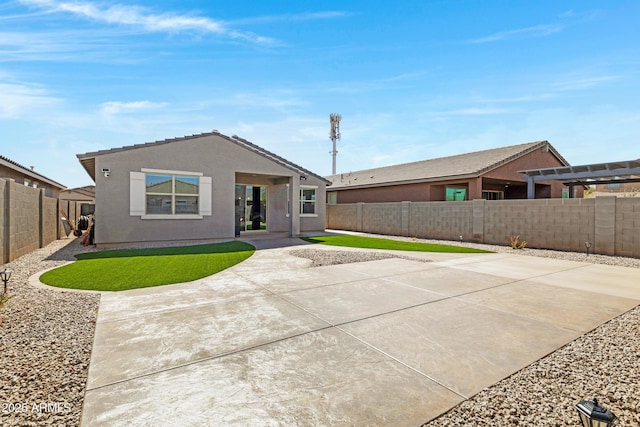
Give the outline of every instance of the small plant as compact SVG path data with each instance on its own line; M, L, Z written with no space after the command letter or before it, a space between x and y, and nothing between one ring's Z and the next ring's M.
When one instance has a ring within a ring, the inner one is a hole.
M515 236L511 236L510 238L510 242L512 249L524 249L528 242L523 240L522 242L519 241L520 237L519 235Z
M6 294L2 294L2 296L0 296L0 309L2 309L2 308L6 302L8 302L11 297Z

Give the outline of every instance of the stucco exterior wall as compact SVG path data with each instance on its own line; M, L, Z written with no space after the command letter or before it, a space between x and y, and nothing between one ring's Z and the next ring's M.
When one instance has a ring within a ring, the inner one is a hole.
M591 253L625 256L640 258L640 198L597 197L592 199L561 199L492 201L478 200L463 202L427 202L419 203L405 202L397 203L328 205L327 228L458 241L462 234L464 240L499 245L509 245L511 236L519 235L521 241L526 240L529 247L581 252L586 251L585 242L592 242ZM368 218L375 218L375 221L363 221L365 211ZM408 215L397 213L408 209Z
M514 192L514 197L527 198L525 176L517 171L524 170L558 167L566 166L550 151L544 147L535 150L510 162L490 171L483 175L483 179L494 179L510 181L510 191ZM538 181L543 186L550 186L550 191L547 195L543 191L539 191L536 195L537 197L558 198L562 198L562 190L564 187L561 181ZM581 187L576 187L575 198L582 198L583 192Z
M269 212L267 219L269 231L290 231L295 235L302 231L323 230L326 219L323 205L316 218L300 218L297 209L299 194L300 176L292 170L216 135L208 135L198 138L179 140L163 144L152 144L148 147L106 153L96 156L96 227L95 242L99 245L141 242L211 239L229 239L235 237L235 188L238 173L242 178L242 184L252 184L251 180L268 187L268 200ZM143 219L139 216L130 216L130 172L141 172L143 168L181 172L201 173L206 177L212 177L212 214L201 219ZM324 205L324 182L309 177L304 185L319 185L318 196ZM106 177L100 172L104 168L110 168L110 176ZM287 199L292 207L287 218L286 211Z

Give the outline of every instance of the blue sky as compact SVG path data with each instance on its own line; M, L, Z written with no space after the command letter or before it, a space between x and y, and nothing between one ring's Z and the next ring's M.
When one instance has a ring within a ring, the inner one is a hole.
M640 158L640 1L510 1L484 0L331 1L237 0L233 1L61 0L12 0L0 2L0 153L69 187L93 184L76 159L75 154L211 131L238 135L324 176L331 173L329 113L340 113L342 140L338 142L337 172L345 172L547 139L573 165Z

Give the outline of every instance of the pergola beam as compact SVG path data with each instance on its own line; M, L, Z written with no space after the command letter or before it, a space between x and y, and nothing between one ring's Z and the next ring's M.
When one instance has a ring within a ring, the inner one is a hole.
M537 181L556 180L560 180L565 181L564 185L569 185L570 197L573 197L573 187L577 185L591 185L601 183L611 183L640 182L637 177L640 176L640 159L635 160L586 165L526 170L518 172L526 175L525 179L528 185L527 192L527 197L531 199L535 198L535 184ZM601 178L613 178L617 179L604 180ZM590 179L595 181L586 181Z

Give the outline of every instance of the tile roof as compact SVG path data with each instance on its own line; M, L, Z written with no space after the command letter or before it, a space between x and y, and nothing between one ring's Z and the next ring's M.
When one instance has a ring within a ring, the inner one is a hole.
M24 175L35 179L61 189L65 189L67 187L37 172L31 168L28 168L4 156L0 155L0 165L7 167L16 171Z
M476 177L485 173L537 149L546 146L563 164L568 165L566 161L551 145L548 141L537 141L521 144L426 160L334 175L326 177L332 182L329 190L334 190L420 182L438 181L459 178Z
M313 176L330 184L325 178L314 173L269 151L261 147L235 135L230 137L215 130L211 132L197 134L158 141L141 144L91 152L77 155L77 157L90 176L95 180L95 157L106 154L172 143L188 140L211 136L217 136L222 138L268 159L303 176Z

